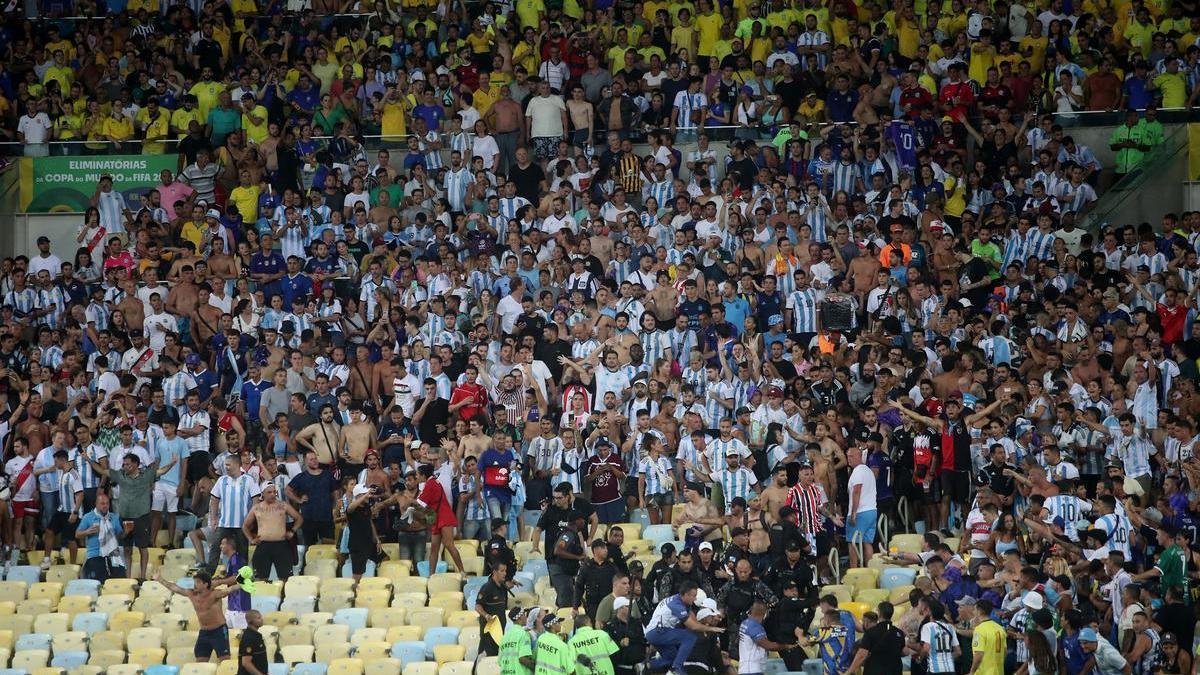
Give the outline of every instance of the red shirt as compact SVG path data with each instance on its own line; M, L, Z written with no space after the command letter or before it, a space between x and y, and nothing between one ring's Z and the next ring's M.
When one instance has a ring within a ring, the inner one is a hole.
M440 483L435 476L425 481L417 501L427 509L433 510L436 514L436 521L433 527L436 532L445 527L457 526L458 523L453 509L450 504Z
M472 401L458 410L461 419L468 420L478 414L484 413L488 400L486 389L481 385L474 383L464 383L453 390L450 402L452 406L464 400Z
M597 475L593 483L591 500L593 504L604 504L621 498L620 489L623 481L618 479L611 473L598 474L601 469L606 466L623 473L627 472L624 463L616 452L611 452L607 459L603 459L598 455L591 457L588 461L587 475Z
M1173 308L1159 302L1156 308L1162 327L1162 342L1167 345L1171 345L1183 339L1183 331L1186 314L1184 307L1178 304Z
M919 117L921 108L933 105L933 100L929 92L920 86L916 86L911 89L902 89L900 94L899 101L902 110L908 105L908 109L905 115L911 119L916 119Z
M965 119L970 108L975 101L975 94L970 82L948 83L942 90L940 100L947 116L952 117L955 121L960 123ZM953 100L957 98L957 103Z

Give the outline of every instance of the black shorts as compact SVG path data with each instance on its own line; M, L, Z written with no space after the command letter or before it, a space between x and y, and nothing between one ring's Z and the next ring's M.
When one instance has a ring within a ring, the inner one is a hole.
M943 470L941 474L941 479L944 497L948 499L952 502L956 502L962 504L966 503L969 498L970 488L970 481L968 472L964 471L953 471Z
M199 631L194 648L194 657L208 659L214 651L219 658L229 657L230 653L228 629L226 625L217 628Z
M301 534L305 545L310 546L318 544L322 541L333 541L334 537L334 524L331 522L317 522L306 520L301 527Z
M127 523L132 523L134 528L124 537L122 542L124 546L146 548L150 546L150 515L146 514L134 519L123 519L122 524L123 528Z
M377 560L377 550L372 546L357 546L352 544L350 547L350 556L351 570L352 574L359 575L365 574L368 562Z
M194 485L201 480L208 477L211 466L211 457L209 453L205 451L192 452L188 456L188 482Z
M941 504L943 492L942 485L943 478L939 476L937 479L932 480L928 489L922 483L916 486L922 497L921 502L927 505Z
M53 515L48 529L56 534L74 539L77 523L70 523L70 514L56 511Z

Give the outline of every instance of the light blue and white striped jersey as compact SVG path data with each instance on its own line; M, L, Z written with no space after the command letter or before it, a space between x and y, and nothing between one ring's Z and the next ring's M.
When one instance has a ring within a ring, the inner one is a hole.
M702 364L700 368L693 369L690 365L684 367L682 371L681 378L684 385L691 388L696 391L699 399L703 397L708 385L708 378L706 369Z
M666 259L667 263L671 265L677 265L683 261L685 255L690 254L695 255L696 251L694 247L686 246L682 249L673 247L668 248Z
M218 478L212 489L211 496L220 502L217 526L223 528L241 528L249 511L253 505L253 500L259 496L260 490L258 482L248 474L243 474L236 478L232 478L228 475L224 475Z
M615 258L609 261L608 270L608 276L612 278L619 285L627 279L637 267L632 259L627 257L622 260Z
M451 206L451 211L462 212L467 210L465 202L469 186L473 182L470 170L464 166L457 170L449 169L445 173L443 184L447 199Z
M300 221L298 219L293 225L285 227L280 238L281 246L281 253L285 260L292 256L298 257L303 261L307 260L307 255L305 249L308 243L308 235L306 235Z
M432 172L437 170L443 168L444 164L442 159L440 146L438 148L439 135L436 130L431 130L426 133L425 138L420 139L419 148L424 155L426 169Z
M1096 201L1097 197L1094 189L1086 181L1075 186L1070 182L1065 181L1057 186L1055 195L1060 199L1060 206L1063 212L1079 212L1091 202Z
M434 376L432 376L436 384L436 392L439 398L448 400L451 398L453 387L451 382L447 374L444 372Z
M805 221L810 225L811 231L812 241L819 243L824 243L828 241L827 228L829 216L826 206L822 199L822 203L805 207Z
M741 466L733 471L729 471L726 465L712 473L713 480L722 487L722 492L726 505L725 512L727 516L730 512L730 502L740 496L748 502L754 495L753 486L757 485L757 479L751 470Z
M673 463L666 457L661 455L656 458L648 456L641 459L637 468L638 475L645 479L645 495L667 494L672 493L673 477Z
M106 228L108 236L125 232L124 223L125 219L124 212L127 208L127 204L123 195L114 189L108 192L99 192L96 206L99 212L99 219L101 227Z
M1156 450L1151 442L1143 437L1140 431L1135 431L1132 436L1124 436L1118 428L1112 435L1113 442L1106 454L1106 458L1115 458L1121 460L1127 477L1134 478L1151 474L1149 458Z
M639 341L643 348L644 356L644 362L650 364L656 363L659 359L664 358L667 350L671 349L670 342L665 331L657 330L652 332L644 332L639 335Z
M810 333L818 331L817 318L817 313L821 295L816 289L810 287L803 290L795 290L788 296L786 308L793 312L793 328L796 333Z
M318 318L329 319L342 314L342 308L339 299L335 298L330 302L321 302L317 309ZM339 322L335 321L326 323L322 323L322 330L332 333L340 333L342 330Z
M669 204L674 200L675 194L675 190L674 181L669 172L663 181L648 182L645 189L647 195L653 197L660 206ZM646 213L644 216L649 216L652 223L655 216Z
M97 463L108 456L108 451L94 443L85 448L75 448L73 462L79 472L79 479L82 480L83 488L87 490L100 487L101 477L81 455L87 456Z
M733 391L734 405L735 411L742 407L749 407L751 395L751 390L757 386L756 383L748 380L735 379L731 385Z
M92 301L87 307L85 311L86 322L94 324L96 332L107 330L110 322L111 313L106 305L102 302L96 302Z
M1127 257L1125 262L1126 268L1132 272L1136 273L1137 268L1142 265L1146 265L1149 269L1151 275L1162 273L1166 271L1167 267L1167 261L1165 256L1161 253L1156 252L1150 255L1142 253Z
M751 453L748 447L738 438L732 437L728 440L723 440L719 437L709 441L708 446L709 461L711 467L721 466L725 466L725 458L729 455L735 453L743 458L751 457Z
M734 398L731 384L722 380L715 382L709 382L707 387L698 391L698 396L703 398L708 419L711 426L716 426L721 419L733 416L734 411L725 407L722 402L730 401Z
M378 311L378 302L375 296L376 290L382 288L393 295L397 292L393 281L385 276L377 280L369 276L361 281L360 301L364 309L365 318L368 323L372 323L377 319Z
M53 344L43 350L39 363L44 367L57 370L63 360L63 351L60 346Z
M1074 524L1092 509L1091 502L1084 501L1073 495L1060 494L1045 498L1045 507L1053 517L1062 519L1064 532L1071 541L1078 541L1078 529Z
M1094 524L1095 528L1103 530L1109 535L1107 544L1110 549L1120 551L1127 557L1131 556L1130 543L1130 535L1131 527L1128 519L1116 513L1110 513L1097 519Z
M211 430L210 418L208 412L202 408L194 412L184 409L181 413L178 429L187 430L200 427ZM195 452L209 452L209 433L201 433L187 439L189 454Z
M1053 257L1054 243L1056 238L1052 231L1044 232L1040 228L1030 230L1028 234L1029 241L1028 248L1028 257L1043 260L1048 260Z
M63 318L65 316L67 299L61 288L54 286L47 288L43 288L38 291L37 308L50 311L37 319L40 325L55 328L61 327Z
M984 352L986 357L993 366L1011 363L1013 355L1017 351L1014 345L1007 338L998 335L994 335L981 340L978 345Z
M27 286L23 291L11 290L5 297L4 304L13 308L19 316L27 315L36 308L39 298L38 292L32 288Z
M1010 232L1006 239L1002 262L1002 266L1005 270L1012 262L1017 262L1024 268L1025 263L1029 256L1030 245L1029 238L1029 231L1023 234L1016 230Z
M623 367L613 371L602 365L593 370L593 376L596 394L593 407L597 411L605 411L604 394L610 391L616 395L618 405L623 399L624 391L631 388L631 379L629 374Z
M464 164L469 164L474 140L473 133L466 131L459 131L449 135L449 146L451 151L458 150L462 155Z
M58 513L70 514L75 511L82 518L82 513L75 510L75 494L82 493L83 488L79 472L73 468L66 471L57 470L58 490ZM82 504L79 509L82 510Z
M166 404L180 409L181 413L188 391L198 386L194 378L187 370L179 370L174 374L163 379L162 387Z
M959 643L955 630L949 624L939 621L930 621L921 627L919 640L929 648L926 670L932 675L951 675L957 671L954 652Z
M698 338L696 332L686 328L682 330L672 328L666 332L673 359L682 366L688 361L688 356L698 343Z
M701 92L692 93L687 90L677 92L674 103L678 115L676 127L682 130L692 130L697 128L697 122L694 118L693 113L707 107L708 103L706 96Z
M848 163L840 161L833 166L832 183L832 192L836 194L839 191L843 191L852 196L858 192L858 183L861 178L861 173L858 165L852 161ZM825 241L816 239L815 227L813 238L817 241Z
M499 200L499 210L501 215L507 220L516 219L519 210L523 207L531 203L524 198L519 196L512 197L501 197Z
M582 341L574 341L571 346L572 360L578 362L586 359L601 346L596 339L589 339Z
M479 493L474 495L467 503L464 515L466 520L486 520L490 518L490 514L487 503L480 488ZM459 494L470 494L479 488L480 478L476 475L460 476L458 483Z
M690 435L684 435L679 443L675 458L684 476L686 481L694 481L698 480L698 475L694 472L685 468L684 462L689 462L692 466L701 467L701 453L696 447Z

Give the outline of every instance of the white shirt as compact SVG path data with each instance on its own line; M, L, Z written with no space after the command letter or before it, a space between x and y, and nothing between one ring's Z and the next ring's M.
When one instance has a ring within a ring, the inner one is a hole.
M529 101L525 116L531 120L531 127L530 134L532 138L553 137L562 137L565 132L562 122L566 107L561 97L555 95L543 96L534 96Z
M513 297L512 294L507 294L498 302L496 312L501 320L501 330L503 333L510 334L514 332L515 324L516 319L524 312L521 302Z
M877 510L876 497L877 492L876 485L876 479L871 469L865 464L858 464L851 473L848 484L849 492L853 501L853 491L856 486L862 487L859 497L856 514Z
M149 340L150 348L159 353L165 346L165 337L167 332L178 332L178 324L174 316L167 312L146 316L143 323L143 327Z
M22 116L18 124L17 131L24 135L24 142L27 144L42 144L47 142L49 138L49 133L52 126L51 120L45 112L39 112L32 117L28 115Z
M35 275L42 270L46 270L52 278L61 275L62 260L53 253L43 258L40 254L31 257L28 264L28 270L30 274Z
M16 489L16 479L27 466L33 462L33 457L14 457L5 464L5 472L9 480L9 484L17 491L13 492L13 501L29 502L34 499L38 481L32 474L32 467L28 478L20 488Z

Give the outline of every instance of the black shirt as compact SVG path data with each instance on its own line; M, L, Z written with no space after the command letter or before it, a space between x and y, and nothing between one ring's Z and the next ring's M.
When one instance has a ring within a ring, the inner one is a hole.
M269 663L265 643L260 633L255 629L247 628L242 634L238 651L239 657L237 675L251 675L250 670L243 665L241 657L250 656L254 667L259 673L265 674L269 672Z
M546 179L545 171L536 163L532 163L524 169L515 164L509 169L508 180L515 183L517 195L524 198L534 205L539 204L540 183Z
M559 536L569 525L574 513L581 513L585 518L585 522L590 522L590 518L594 510L590 502L584 499L576 497L571 507L564 509L551 503L543 512L537 524L537 528L542 530L544 534L543 552L548 562L554 559L553 553L555 545Z
M890 622L881 621L866 632L857 647L868 652L863 668L863 675L898 675L902 672L901 660L905 639L903 633Z
M419 435L421 440L435 446L440 444L445 433L449 413L448 409L449 403L446 399L438 397L429 403L421 420L417 426ZM419 410L423 404L424 400L418 401L415 410Z
M498 584L490 577L481 588L477 596L476 603L482 607L487 614L500 617L503 626L506 619L505 615L508 604L508 593L506 588Z

